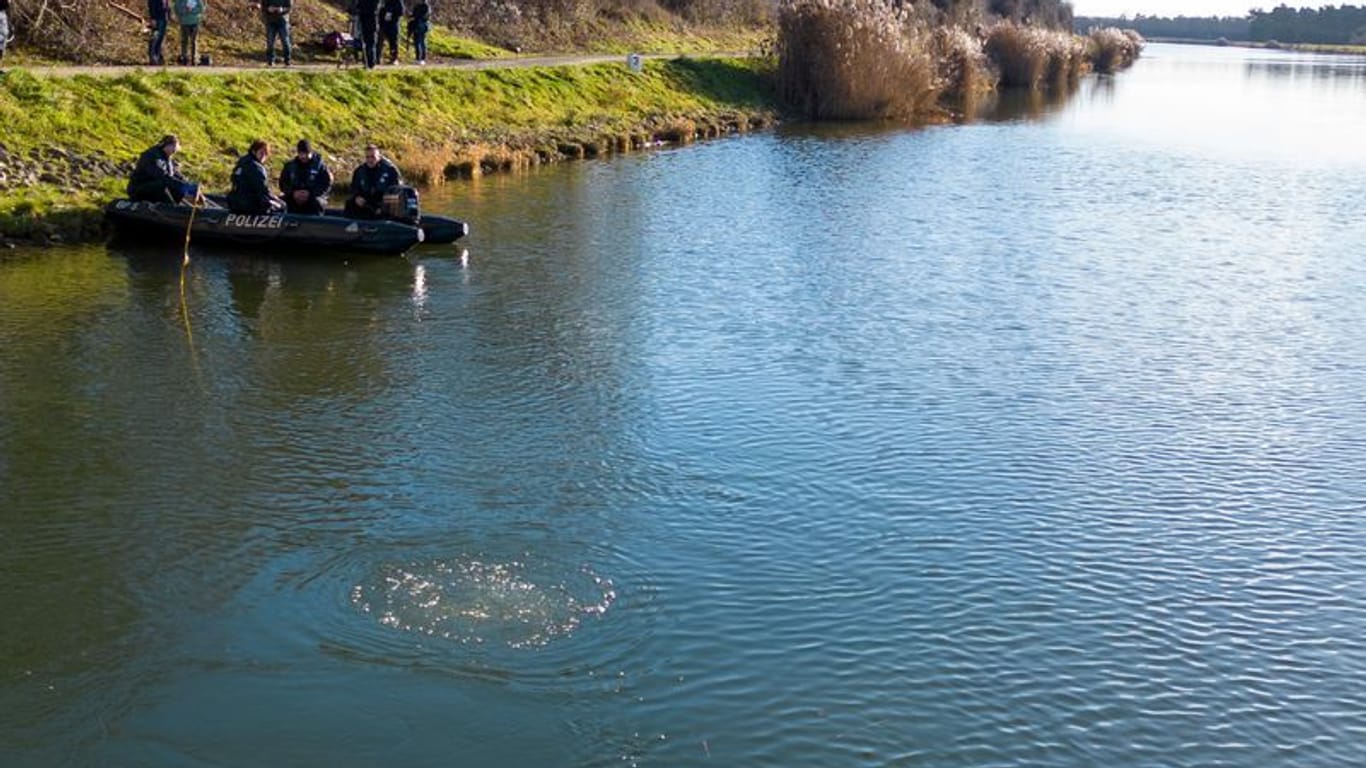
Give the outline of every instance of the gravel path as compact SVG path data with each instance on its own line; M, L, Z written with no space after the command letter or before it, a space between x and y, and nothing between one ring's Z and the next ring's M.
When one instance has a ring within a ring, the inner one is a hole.
M36 75L56 77L83 76L102 76L113 77L136 72L163 71L169 73L208 74L271 74L296 71L322 72L361 68L357 63L341 67L335 62L311 62L287 67L267 67L263 64L192 67L173 66L153 67L144 65L48 66L12 66L5 69L22 69ZM378 71L398 69L458 69L477 70L488 69L586 65L613 62L628 63L626 54L594 54L586 55L524 56L493 59L467 60L445 60L421 66L410 63L394 65L379 65ZM641 59L749 57L750 53L729 52L709 54L641 54Z

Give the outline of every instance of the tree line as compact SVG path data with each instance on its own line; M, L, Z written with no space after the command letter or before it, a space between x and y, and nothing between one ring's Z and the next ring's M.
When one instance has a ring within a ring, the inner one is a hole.
M1092 28L1103 28L1112 27L1133 29L1146 38L1174 38L1200 40L1216 40L1222 38L1230 40L1244 41L1250 39L1250 25L1248 17L1191 17L1185 16L1169 17L1145 16L1140 14L1132 18L1122 17L1076 17L1075 30L1082 34Z
M1295 9L1282 4L1270 11L1255 10L1250 13L1250 39L1256 41L1273 41L1295 43L1341 44L1366 44L1366 6L1327 6L1317 9L1305 8Z
M997 20L1002 20L1050 29L1071 29L1073 22L1073 11L1070 3L1065 0L893 0L892 6L913 7L919 16L939 25L965 25Z
M1075 28L1082 33L1093 27L1109 27L1132 28L1147 38L1180 38L1206 40L1256 41L1263 42L1335 44L1366 44L1366 6L1343 5L1314 8L1294 8L1281 4L1269 11L1253 10L1245 17L1166 17L1138 15L1132 18L1080 17L1075 18Z

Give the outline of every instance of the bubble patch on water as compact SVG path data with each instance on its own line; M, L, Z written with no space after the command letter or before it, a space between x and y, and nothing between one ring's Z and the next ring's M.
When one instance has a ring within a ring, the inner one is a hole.
M576 632L586 619L606 614L618 596L611 580L585 566L567 575L546 573L525 561L496 562L475 558L381 565L369 579L350 588L350 602L356 610L377 620L384 627L469 645L492 645L520 649L541 647Z

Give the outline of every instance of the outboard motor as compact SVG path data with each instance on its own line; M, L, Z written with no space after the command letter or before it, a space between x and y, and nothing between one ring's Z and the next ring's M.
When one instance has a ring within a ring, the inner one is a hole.
M420 213L418 193L416 189L405 185L396 185L388 189L383 196L383 210L385 218L409 224L416 225L420 222Z

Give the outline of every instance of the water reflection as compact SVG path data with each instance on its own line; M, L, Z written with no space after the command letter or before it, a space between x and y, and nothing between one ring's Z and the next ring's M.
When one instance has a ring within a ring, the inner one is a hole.
M611 320L565 325L562 319L601 302L599 282L574 280L557 293L571 308L544 307L533 281L471 295L468 257L333 263L195 251L187 272L187 305L197 344L190 345L179 322L179 255L141 249L86 249L71 259L81 280L51 281L64 262L52 256L0 268L5 345L0 377L0 485L2 489L0 561L11 589L0 646L0 742L55 765L67 751L118 756L119 732L174 720L145 700L194 696L201 651L220 658L216 666L260 663L263 637L293 649L321 644L348 658L389 659L411 652L417 640L384 617L403 615L404 626L441 626L454 647L503 646L505 651L566 641L612 606L611 579L630 574L603 545L597 514L616 481L609 470L600 484L578 481L585 466L618 466L615 362L623 347L603 332L620 326ZM418 601L338 615L325 608L393 572L454 573L442 587L450 601L478 598L488 620L460 612L426 615ZM268 597L254 596L230 629L201 617L222 611L259 578ZM582 241L560 237L558 247L570 263L594 258L591 228ZM639 625L625 621L623 631L596 634L600 650L637 641ZM234 635L253 663L213 648L222 634ZM565 212L566 222L592 220L593 197ZM203 723L180 729L187 739L210 738ZM285 709L312 707L282 691L277 699ZM309 609L290 604L299 590L312 596ZM429 663L451 664L452 655L437 648ZM204 386L193 385L195 363L204 369ZM433 302L442 318L428 328Z
M1004 123L1028 120L1039 120L1058 113L1079 90L1083 81L1076 81L1061 87L1042 89L1006 88L974 96L963 103L961 113L967 120L994 123ZM1109 76L1099 80L1110 81ZM1096 78L1085 81L1090 82Z
M281 282L278 263L272 261L246 260L246 264L241 264L228 271L227 278L233 308L237 316L245 321L242 328L248 333L255 334L259 323L262 311L269 293L280 289Z
M1360 59L1308 54L1274 54L1230 48L1152 44L1145 51L1142 65L1104 85L1097 79L1094 94L1113 89L1104 99L1080 98L1063 119L1063 128L1079 139L1108 141L1116 153L1162 151L1174 161L1195 164L1212 155L1222 158L1227 172L1261 176L1277 168L1281 173L1323 169L1366 158L1366 146L1354 140L1353 122L1366 122L1366 99L1362 99ZM1333 75L1344 68L1356 74Z
M1363 715L1362 456L1366 223L1355 212L1366 161L1357 141L1359 99L1304 110L1331 89L1314 79L1247 74L1244 53L1154 47L1131 73L1088 81L1061 107L1028 98L999 112L1046 119L931 127L819 125L455 185L426 197L478 223L467 258L420 249L406 259L336 263L195 252L185 288L194 348L180 325L178 255L89 249L0 265L0 591L0 743L16 764L146 765L300 763L573 765L650 764L818 765L1361 764Z
M1361 65L1366 58L1352 56L1287 54L1282 57L1249 60L1243 65L1246 76L1250 78L1264 77L1321 82L1344 82L1355 87L1366 81L1366 68Z

